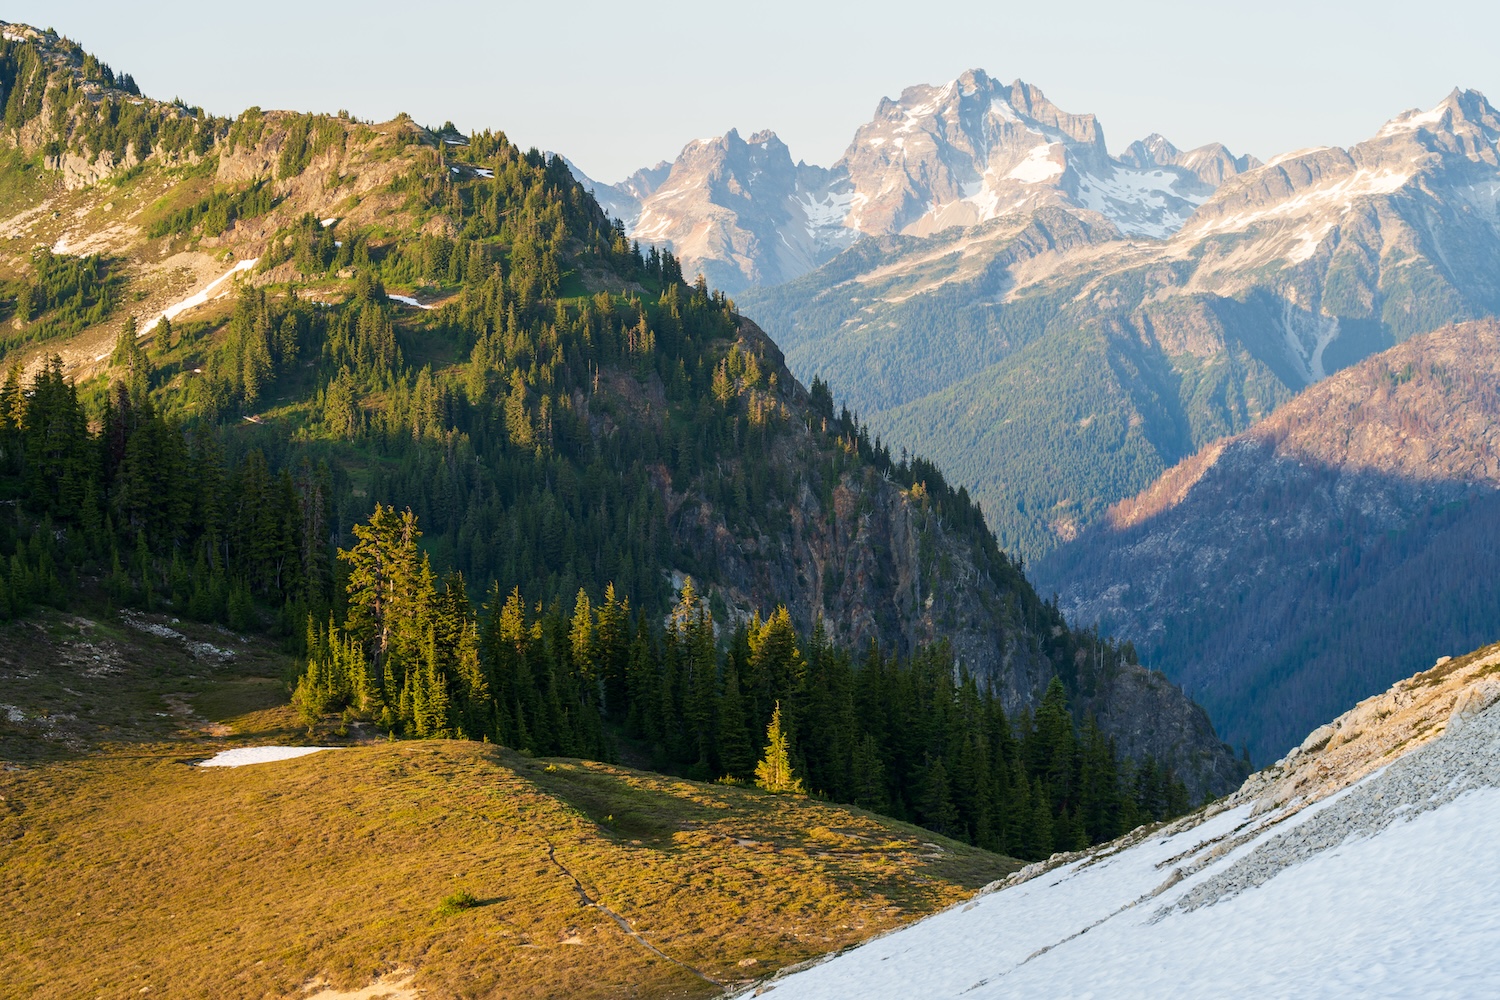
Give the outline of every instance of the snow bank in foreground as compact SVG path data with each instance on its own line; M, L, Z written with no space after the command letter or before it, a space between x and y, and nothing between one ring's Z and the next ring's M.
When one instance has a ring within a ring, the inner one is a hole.
M200 763L200 767L234 767L282 760L300 757L320 751L335 748L327 747L262 746L264 747L245 747L222 751L210 759Z
M978 898L769 985L776 1000L1041 997L1152 998L1177 996L1464 997L1491 994L1500 978L1500 827L1500 710L1499 706L1331 797L1278 823L1281 814L1252 817L1250 804L1229 810L1191 827L1166 831L1113 852L1105 851Z

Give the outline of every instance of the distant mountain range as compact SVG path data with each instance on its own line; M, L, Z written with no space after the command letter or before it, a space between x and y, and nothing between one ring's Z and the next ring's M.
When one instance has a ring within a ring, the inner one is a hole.
M603 185L573 170L606 210L622 220L634 238L672 248L689 272L698 270L730 293L791 280L815 268L863 235L927 235L1053 204L1100 213L1125 234L1162 238L1179 228L1224 180L1257 164L1252 157L1236 157L1218 143L1183 153L1158 134L1131 144L1119 158L1108 155L1102 129L1093 115L1073 115L1054 106L1039 89L1018 80L1007 85L973 69L945 85L908 87L898 100L882 99L872 120L858 129L844 156L829 169L793 162L789 150L773 132L762 131L744 141L734 129L724 136L690 142L674 162L644 169L616 185Z
M1428 113L1405 112L1355 147L1303 150L1242 171L1228 156L1215 160L1223 181L1164 239L1129 234L1122 209L1107 218L1060 190L976 226L866 238L812 272L781 286L742 292L738 303L776 338L800 378L822 377L890 442L933 457L980 500L1005 547L1037 558L1094 523L1111 503L1144 489L1157 475L1214 439L1244 430L1311 383L1414 334L1500 313L1500 117L1481 94L1457 90ZM1076 144L1057 183L1093 176ZM1218 173L1173 182L1178 191L1203 191ZM1142 144L1127 156L1176 157L1164 146ZM1164 202L1157 226L1182 217Z
M977 71L941 87L914 87L879 110L829 175L851 185L843 226L865 234L813 270L778 286L744 289L736 300L778 341L799 378L821 377L894 448L930 456L979 500L1003 547L1029 559L1043 593L1058 591L1068 616L1135 642L1146 658L1208 707L1225 738L1263 760L1359 697L1417 669L1433 647L1467 648L1493 639L1500 591L1488 585L1495 508L1493 327L1481 324L1410 338L1500 314L1500 114L1479 92L1456 90L1428 112L1406 111L1354 147L1302 149L1259 164L1213 145L1184 154L1156 136L1110 157L1094 117L1062 113L1025 83L1002 88ZM669 190L692 186L677 164Z

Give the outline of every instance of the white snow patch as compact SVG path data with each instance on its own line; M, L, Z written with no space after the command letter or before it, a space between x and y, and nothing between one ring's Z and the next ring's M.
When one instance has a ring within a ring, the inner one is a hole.
M485 178L493 178L494 174L493 169L480 167L475 169L475 173L480 177Z
M1262 166L1269 167L1303 156L1323 151L1332 148L1325 145L1308 147L1290 151L1274 156Z
M1492 835L1500 821L1500 789L1481 788L1365 839L1353 839L1284 871L1264 884L1211 906L1152 917L1205 877L1246 852L1244 847L1141 906L1128 906L1172 875L1172 864L1159 864L1245 821L1248 811L1238 809L1171 838L1141 844L1084 868L1076 863L1009 889L983 896L776 983L779 1000L833 1000L848 997L1000 998L1026 996L1140 998L1171 996L1472 996L1484 992L1500 972L1493 943L1500 939L1500 839Z
M291 759L334 748L318 746L264 746L260 747L242 747L219 752L214 757L200 763L199 767L235 767Z
M239 261L226 273L215 279L199 291L168 307L162 312L145 323L138 331L138 336L142 336L149 332L164 319L171 321L185 311L207 303L211 297L215 297L215 290L241 272L253 268L258 262L259 258L250 258Z
M1327 221L1319 225L1304 227L1295 234L1296 240L1295 244L1285 257L1289 263L1301 263L1311 258L1324 238L1331 229L1333 225Z
M1250 802L1198 823L1115 846L973 899L773 983L778 1000L811 1000L904 998L998 1000L1003 997L1145 998L1170 997L1466 997L1492 994L1500 975L1500 837L1500 766L1495 756L1500 714L1488 713L1292 816L1270 811L1253 818Z
M1020 123L1021 120L1012 107L1009 102L999 98L994 98L991 103L991 111L999 116L1005 121L1013 123Z
M1174 187L1180 175L1162 168L1139 170L1117 167L1107 176L1085 174L1080 177L1077 200L1085 207L1104 215L1116 223L1124 233L1163 239L1180 228L1194 209L1206 200L1206 196L1183 194Z
M1014 167L1006 176L1024 183L1043 183L1064 173L1065 167L1051 157L1052 144L1044 143L1036 146L1029 151L1026 158Z
M1381 137L1387 137L1403 131L1414 131L1425 126L1440 124L1446 111L1444 106L1440 105L1426 112L1409 111L1387 123L1377 134Z
M855 196L854 190L851 186L848 190L841 192L826 192L819 200L810 192L797 201L806 216L809 234L815 229L836 226L842 226L848 215Z
M333 225L338 221L337 217L333 217L320 220L320 224L322 228L327 228Z
M394 301L413 307L425 310L433 310L433 306L424 304L420 302L415 298L410 296L390 293L387 293L387 298Z
M1191 228L1195 234L1243 230L1255 223L1268 219L1300 217L1329 208L1348 209L1357 198L1389 194L1399 189L1411 179L1411 174L1389 169L1374 171L1361 168L1339 180L1311 187L1296 196L1260 209L1207 219Z

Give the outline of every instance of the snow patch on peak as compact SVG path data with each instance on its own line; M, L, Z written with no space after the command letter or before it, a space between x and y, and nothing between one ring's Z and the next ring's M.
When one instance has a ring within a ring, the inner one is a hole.
M1324 151L1332 148L1326 145L1309 147L1286 152L1273 157L1262 166L1271 167L1304 156Z
M1209 218L1191 227L1198 236L1214 232L1241 231L1256 223L1283 218L1300 218L1325 209L1347 210L1357 198L1390 194L1399 189L1411 179L1411 174L1392 169L1372 170L1361 168L1337 180L1308 188L1294 196L1271 204L1266 207Z
M856 194L851 186L843 191L829 191L820 193L806 192L797 201L807 219L809 235L813 235L813 230L837 226L842 227L849 214Z
M1066 169L1064 165L1053 158L1053 146L1049 143L1042 143L1032 148L1024 159L1009 171L1007 178L1018 180L1024 183L1044 183L1063 174Z
M1021 119L1008 101L999 97L991 99L990 110L1005 121L1012 123L1020 123Z
M1415 131L1428 126L1440 125L1449 109L1446 102L1426 112L1421 112L1414 109L1397 116L1385 125L1378 133L1378 137L1387 137L1404 132Z
M1193 211L1207 199L1207 195L1179 191L1176 186L1181 175L1164 168L1141 170L1116 167L1106 176L1083 174L1079 179L1076 200L1084 207L1097 212L1114 222L1123 233L1157 239L1165 238L1182 227Z

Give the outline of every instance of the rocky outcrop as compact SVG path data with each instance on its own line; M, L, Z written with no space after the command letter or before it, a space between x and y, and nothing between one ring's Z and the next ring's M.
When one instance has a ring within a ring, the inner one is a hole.
M1328 798L1377 771L1440 740L1453 741L1500 700L1500 645L1490 645L1460 657L1442 656L1432 668L1393 684L1388 690L1365 699L1335 719L1317 729L1281 759L1251 776L1234 795L1215 809L1232 808L1241 803L1251 803L1254 814L1278 813L1286 817ZM1494 741L1494 734L1481 741L1486 745Z

